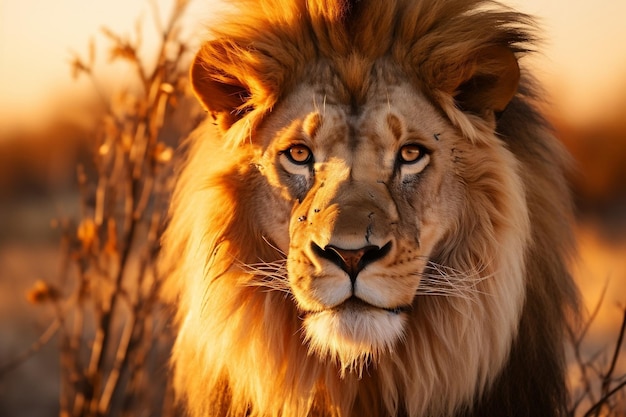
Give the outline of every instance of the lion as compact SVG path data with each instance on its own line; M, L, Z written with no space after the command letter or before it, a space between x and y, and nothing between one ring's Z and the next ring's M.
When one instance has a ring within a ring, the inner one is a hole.
M204 42L191 65L191 84L208 117L185 143L162 247L162 272L167 275L164 292L176 310L177 336L172 355L173 385L183 410L191 416L412 416L561 416L566 414L567 392L564 371L564 328L577 307L577 291L567 267L573 252L572 205L564 174L570 162L536 108L541 95L518 63L534 46L536 27L530 17L487 0L237 0Z

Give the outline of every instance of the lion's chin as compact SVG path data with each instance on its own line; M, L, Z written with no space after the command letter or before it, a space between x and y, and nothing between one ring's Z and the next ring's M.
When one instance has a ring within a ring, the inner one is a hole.
M371 364L375 366L381 354L391 353L397 341L403 337L406 319L405 309L387 309L379 308L362 303L356 304L347 302L335 308L307 314L304 320L304 325L306 337L311 353L318 355L323 359L330 359L336 362L340 366L342 377L348 372L361 374L363 369Z

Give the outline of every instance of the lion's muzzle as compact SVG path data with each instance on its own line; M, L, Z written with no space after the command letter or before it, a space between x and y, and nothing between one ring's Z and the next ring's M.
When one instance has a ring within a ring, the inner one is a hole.
M293 211L290 232L291 244L287 264L290 286L302 315L306 338L311 349L322 355L337 358L344 368L354 366L393 348L395 342L402 337L408 312L411 308L419 278L418 274L406 274L403 262L406 256L401 249L397 237L398 212L386 186L374 178L357 181L347 178L337 181L338 175L329 175L325 178L318 178L308 195ZM421 263L409 269L416 272L423 267Z

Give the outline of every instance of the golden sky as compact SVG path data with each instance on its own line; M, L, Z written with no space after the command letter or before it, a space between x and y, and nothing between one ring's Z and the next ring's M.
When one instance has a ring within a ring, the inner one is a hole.
M84 88L84 84L71 81L68 63L74 51L86 56L90 37L94 37L101 63L105 59L106 42L99 33L99 27L106 26L119 33L131 34L138 17L142 17L147 46L155 35L149 0L0 0L0 129L14 123L29 123L47 113L53 100L63 96L70 96ZM545 41L541 54L532 58L536 73L550 93L556 96L556 101L567 118L594 117L609 106L605 100L620 100L626 92L626 0L507 0L506 4L539 17L544 31ZM190 37L197 40L202 32L201 26L209 17L217 0L192 0L187 19ZM153 0L164 14L170 10L173 0Z

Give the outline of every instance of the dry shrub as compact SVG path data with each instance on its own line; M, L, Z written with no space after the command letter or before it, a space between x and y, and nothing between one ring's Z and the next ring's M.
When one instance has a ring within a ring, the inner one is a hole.
M577 368L578 377L570 383L572 383L570 399L571 403L569 415L573 417L577 416L592 417L608 416L613 417L626 417L626 375L619 365L624 349L624 339L626 335L626 307L622 307L623 311L623 318L615 337L614 345L592 352L586 345L590 343L588 333L603 304L607 286L604 291L596 305L585 322L578 331L568 328L573 360L571 366Z
M96 50L92 41L87 60L75 55L72 61L73 76L88 76L103 104L104 113L92 137L94 148L88 170L82 164L77 169L80 198L80 218L58 220L55 225L61 229L63 258L60 279L55 283L38 281L27 296L35 304L48 303L54 306L55 318L48 329L31 349L5 367L5 371L14 367L34 353L55 334L59 335L61 370L60 414L64 416L145 415L171 415L171 394L167 386L167 367L171 336L166 312L158 297L160 282L155 265L172 179L171 171L175 142L191 130L199 119L187 96L188 51L180 38L180 22L188 0L177 0L170 16L163 24L155 7L152 14L161 41L153 65L147 65L140 57L142 27L138 23L134 37L120 36L105 28L103 34L110 45L109 60L130 66L138 80L108 93L94 73ZM174 113L182 107L188 115L184 127Z

